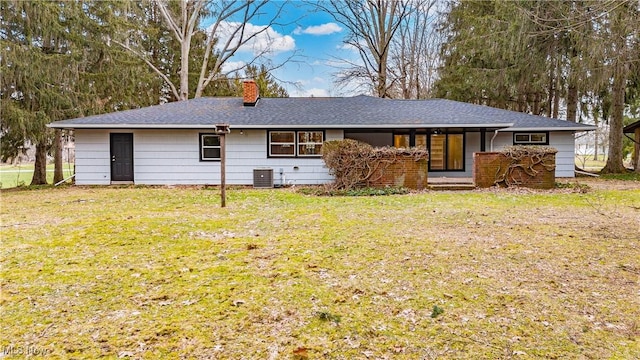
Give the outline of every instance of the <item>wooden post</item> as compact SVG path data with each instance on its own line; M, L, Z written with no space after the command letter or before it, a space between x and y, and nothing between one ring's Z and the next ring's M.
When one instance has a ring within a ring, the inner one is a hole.
M633 165L636 173L640 173L640 127L637 127L634 132L635 138L634 148L633 159Z
M216 124L216 132L220 137L220 156L221 160L220 164L221 188L221 207L226 207L226 134L230 133L229 124Z
M221 207L225 208L226 204L226 155L225 138L226 138L225 134L220 134L221 156L221 166L220 170L221 182Z

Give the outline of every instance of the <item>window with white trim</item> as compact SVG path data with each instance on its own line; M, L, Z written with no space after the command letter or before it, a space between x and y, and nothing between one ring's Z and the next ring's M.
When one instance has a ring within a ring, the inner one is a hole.
M213 134L200 134L200 161L219 161L221 154L221 149L220 136Z
M268 148L270 157L316 157L321 156L321 150L324 139L324 131L268 131Z
M297 133L298 147L298 156L320 156L323 140L323 131L300 131Z
M528 132L526 133L514 133L513 144L516 145L531 145L535 144L542 145L549 145L548 137L548 133L544 132Z
M295 156L295 131L270 131L269 134L269 156Z

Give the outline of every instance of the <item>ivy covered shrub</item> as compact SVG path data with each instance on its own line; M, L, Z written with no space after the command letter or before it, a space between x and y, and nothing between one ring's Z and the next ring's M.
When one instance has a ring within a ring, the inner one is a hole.
M553 188L555 184L556 155L557 149L548 146L524 145L517 145L504 148L501 152L486 152L474 154L474 179L476 186L481 187L499 186L506 187L518 186L545 189Z
M322 157L330 172L336 179L331 186L332 190L351 190L379 186L381 179L391 171L398 172L397 168L392 170L393 165L401 163L409 158L413 161L424 163L424 179L426 184L426 162L428 158L428 150L415 148L407 149L388 147L375 147L360 141L349 139L324 142L322 149ZM403 184L392 184L392 186L403 186Z

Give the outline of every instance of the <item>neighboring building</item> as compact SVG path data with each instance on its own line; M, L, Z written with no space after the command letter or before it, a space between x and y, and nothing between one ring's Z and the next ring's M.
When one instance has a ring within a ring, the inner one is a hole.
M48 126L74 130L76 151L76 185L104 185L122 182L140 184L220 184L220 142L215 130L215 124L229 124L231 131L226 138L226 180L228 184L250 185L254 183L254 169L272 168L275 183L320 184L333 180L319 155L324 141L348 138L365 141L375 146L425 147L430 151L429 177L451 177L472 178L473 152L496 150L508 145L521 144L549 145L558 148L556 177L574 177L574 132L595 130L593 126L442 99L416 100L396 100L362 96L343 98L259 98L255 82L245 82L245 98L200 98L137 109L55 122Z
M637 121L628 125L623 128L623 133L628 134L633 134L632 136L628 136L634 141L634 150L632 156L632 165L636 172L640 172L640 121Z

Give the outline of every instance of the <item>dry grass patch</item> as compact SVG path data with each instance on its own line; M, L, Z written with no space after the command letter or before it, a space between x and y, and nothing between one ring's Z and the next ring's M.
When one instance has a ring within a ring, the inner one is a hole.
M640 190L595 190L588 193L491 191L443 193L432 192L381 197L313 197L286 191L231 190L226 209L219 208L219 192L209 189L181 188L73 188L2 193L1 349L36 349L47 356L85 358L105 357L156 358L441 358L640 358L640 212Z

